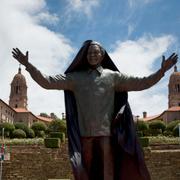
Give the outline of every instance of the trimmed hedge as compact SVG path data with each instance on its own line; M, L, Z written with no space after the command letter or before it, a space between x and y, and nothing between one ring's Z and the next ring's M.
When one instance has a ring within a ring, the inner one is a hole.
M143 137L143 132L141 131L137 131L137 136L139 137Z
M145 137L140 137L139 140L142 147L148 147L149 145L149 138Z
M10 137L15 128L13 124L12 123L4 122L5 123L1 123L0 126L1 136L2 134L2 130L4 127L4 136L6 137Z
M149 129L161 129L162 131L163 132L166 128L166 126L164 122L160 120L156 120L149 123Z
M26 138L26 133L21 129L15 129L12 133L12 137L15 138Z
M51 132L50 135L51 138L60 138L61 142L65 142L65 134L61 132Z
M66 121L62 120L57 120L59 119L51 121L48 127L48 131L51 132L60 132L65 133L65 136L67 132L66 131Z
M45 147L50 148L59 148L60 146L60 139L58 138L46 138L45 137L44 142Z
M46 127L45 123L41 122L37 122L33 123L31 127L34 131L36 137L45 137L45 132L47 129L47 125Z
M21 129L25 131L26 133L26 129L29 127L27 125L21 122L18 122L14 124L15 128L17 129Z
M176 126L176 125L180 123L180 120L173 120L175 121L171 121L170 124L169 122L166 128L166 130L170 131L174 131L173 130Z
M35 131L35 135L40 138L44 138L45 136L45 132L43 131Z
M137 130L140 131L144 131L148 129L149 128L147 123L143 121L137 121L136 124Z
M150 135L154 136L158 136L158 135L162 134L162 130L160 129L149 129L149 131Z
M173 132L173 134L175 137L179 137L179 124L178 124L174 127Z
M14 124L16 129L21 129L26 133L26 137L29 138L34 138L35 136L35 135L34 131L25 124L21 122L18 122Z
M37 122L33 123L31 127L35 132L38 131L46 131L47 127L45 124L46 123L40 122Z
M172 137L173 136L173 132L169 130L165 130L163 133L164 136L167 136Z
M28 128L26 132L27 139L28 138L34 138L35 136L34 130L30 128Z

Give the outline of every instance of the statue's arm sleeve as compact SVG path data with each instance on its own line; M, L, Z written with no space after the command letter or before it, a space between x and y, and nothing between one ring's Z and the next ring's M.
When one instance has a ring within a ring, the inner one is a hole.
M155 84L164 76L164 73L161 69L154 73L149 76L141 78L137 77L130 76L117 72L115 72L115 90L118 91L139 91L144 90L149 88Z
M73 81L71 77L71 75L61 75L61 74L54 76L48 76L42 73L35 67L31 64L29 62L26 66L26 69L30 74L34 81L35 81L42 87L46 89L50 89L67 90L73 90Z

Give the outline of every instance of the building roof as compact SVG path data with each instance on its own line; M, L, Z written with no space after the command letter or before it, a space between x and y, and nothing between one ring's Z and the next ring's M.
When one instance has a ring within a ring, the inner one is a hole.
M144 118L143 118L139 120L147 121L151 121L159 118L162 114L157 114L159 115L155 115Z
M179 112L180 110L180 106L175 106L171 107L164 111L160 114L152 116L151 116L144 118L143 118L139 120L147 121L151 121L159 118L166 112Z
M28 109L22 108L14 108L14 110L18 113L26 113L31 111L26 110Z
M50 118L39 116L34 115L32 112L24 108L14 108L14 110L18 113L29 113L34 116L37 120L40 119L38 120L46 122L50 122L54 119Z
M16 112L14 109L1 99L0 100L1 102L13 111Z
M37 116L38 119L42 121L49 122L53 121L53 119L51 118L41 116Z
M174 106L170 108L165 111L171 112L174 111L172 112L179 111L180 111L180 106Z

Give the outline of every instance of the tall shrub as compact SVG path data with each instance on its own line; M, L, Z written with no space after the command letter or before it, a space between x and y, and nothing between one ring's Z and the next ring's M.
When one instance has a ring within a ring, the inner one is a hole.
M172 132L176 125L180 123L180 120L175 120L170 122L169 122L166 128L167 131L171 131Z
M172 130L174 136L178 137L179 135L179 124L178 124L173 128L173 132Z
M28 138L32 138L35 137L34 131L25 124L21 122L18 122L14 124L16 129L20 129L24 131L26 133L26 137Z
M5 123L1 123L0 126L1 136L2 134L2 130L4 127L4 136L6 137L10 137L15 128L15 127L12 123L4 122Z
M26 133L21 129L15 129L12 133L12 137L15 138L26 138Z
M32 124L31 128L34 130L35 136L39 136L38 137L40 136L41 137L45 135L44 131L45 132L47 128L48 127L44 124L46 123L40 122L36 122Z
M151 135L156 136L163 133L166 127L165 123L163 121L159 120L155 120L149 123L149 131Z
M51 132L61 132L66 134L66 121L62 120L54 120L52 121L51 121L48 127L48 131Z
M166 126L164 122L160 120L155 120L149 123L149 128L152 129L161 129L162 131L163 132L166 128Z

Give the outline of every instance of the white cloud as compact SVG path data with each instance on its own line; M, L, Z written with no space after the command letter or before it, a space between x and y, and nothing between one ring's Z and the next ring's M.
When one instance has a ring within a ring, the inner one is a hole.
M29 61L45 73L50 74L62 73L66 67L69 62L70 57L74 50L71 46L69 40L61 34L56 33L51 31L44 26L40 25L45 21L54 19L56 22L56 17L53 13L52 16L46 9L46 4L44 0L38 0L34 1L28 0L25 1L21 0L15 0L11 1L1 0L0 13L0 47L1 51L0 56L0 80L1 84L0 93L0 98L8 102L9 95L10 89L10 83L18 68L18 62L13 59L11 53L13 47L18 47L24 52L29 49ZM40 112L52 112L59 113L64 112L63 99L63 94L58 91L49 91L45 90L40 87L31 79L29 74L23 69L22 73L26 76L28 88L28 97L29 109L36 114ZM44 14L47 18L40 18Z
M50 14L50 13L46 11L44 12L39 13L36 17L37 21L37 22L41 23L42 22L49 24L54 25L59 21L59 17L55 14Z
M154 1L155 0L128 0L128 4L130 8L134 8L141 7L143 5L145 5Z
M128 26L128 37L132 34L135 29L136 26L133 24L129 23Z
M101 0L67 0L68 4L68 9L72 10L79 13L83 13L87 16L90 17L92 13L93 8L97 7L99 5L100 1Z
M145 75L147 75L152 72L152 67L155 60L159 60L159 66L160 68L161 61L161 57L163 53L167 51L168 47L175 41L174 37L170 35L158 37L153 37L149 35L144 35L144 36L135 41L130 40L124 41L126 42L117 41L115 44L115 49L110 55L116 64L120 69L122 71L124 71L129 74L140 75L140 76Z
M146 35L135 41L130 40L123 42L118 41L115 43L114 50L110 54L110 55L121 72L140 77L146 76L159 69L161 65L161 57L175 41L175 37L170 35L166 35L159 37L153 37L149 35ZM129 93L129 98L133 111L137 115L141 115L143 111L147 111L151 115L159 113L164 110L167 106L167 93L166 95L168 80L166 75L166 79L161 80L157 85L148 90L143 91L139 92L133 92ZM153 70L153 65L156 63L159 65Z

